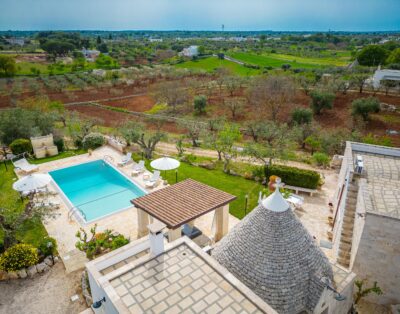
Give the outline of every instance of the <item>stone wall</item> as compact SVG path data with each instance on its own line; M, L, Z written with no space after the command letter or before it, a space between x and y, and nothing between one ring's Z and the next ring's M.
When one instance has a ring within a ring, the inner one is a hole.
M377 215L370 213L366 213L364 225L355 257L352 271L357 274L359 279L367 278L370 286L375 280L382 289L384 294L380 296L371 296L367 299L372 302L387 305L400 303L400 220L393 218Z

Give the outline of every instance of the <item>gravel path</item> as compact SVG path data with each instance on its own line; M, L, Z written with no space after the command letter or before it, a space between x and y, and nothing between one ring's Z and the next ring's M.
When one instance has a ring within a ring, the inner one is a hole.
M38 313L45 314L65 314L72 314L79 313L85 309L86 305L83 300L80 288L80 281L81 271L79 271L66 275L64 267L62 263L58 262L52 269L45 273L38 275L31 279L19 280L15 280L7 282L0 282L0 314L34 314ZM80 297L79 301L72 302L69 297L77 293Z

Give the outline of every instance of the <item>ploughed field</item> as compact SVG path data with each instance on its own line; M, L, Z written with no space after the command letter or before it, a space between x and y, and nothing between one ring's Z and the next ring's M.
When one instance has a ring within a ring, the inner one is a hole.
M142 119L120 111L127 110L137 112L147 112L157 103L152 94L154 83L146 86L134 86L118 85L114 87L91 88L87 90L78 90L62 92L43 90L43 94L47 95L52 100L56 100L66 103L95 101L99 104L108 107L114 107L115 110L80 104L66 106L68 110L75 111L85 116L99 118L105 126L117 126L127 119ZM354 99L372 96L368 93L349 92L345 95L338 93L334 102L333 109L326 110L320 115L314 117L316 121L325 128L343 128L348 129L352 128L351 103ZM214 92L208 96L207 112L205 116L194 118L202 119L225 115L234 122L241 123L259 118L259 111L246 101L244 110L232 120L230 111L223 105L224 101L230 97L239 97L246 100L245 90L238 90L231 96L226 90L221 93L217 87ZM382 112L371 115L371 119L365 132L380 136L385 135L387 129L400 131L400 96L378 94L374 97L379 98L381 102L397 106L397 112ZM280 111L278 118L281 122L290 122L290 114L295 107L309 107L310 97L299 90L295 98ZM19 100L34 96L33 92L24 92L16 96L0 94L0 108L12 107ZM193 118L193 107L190 103L177 113L178 117ZM165 123L164 130L173 133L182 133L183 131L176 126L174 122ZM400 146L400 136L390 136L393 145ZM198 90L196 94L204 94L204 90ZM171 115L167 112L158 112L158 114Z

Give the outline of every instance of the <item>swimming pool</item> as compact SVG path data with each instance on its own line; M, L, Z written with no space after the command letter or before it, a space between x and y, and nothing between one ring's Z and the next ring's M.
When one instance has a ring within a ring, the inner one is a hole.
M143 189L136 185L112 166L102 160L97 160L49 172L54 181L67 199L70 204L79 214L83 218L84 222L90 222L109 215L132 206L130 200L147 194Z

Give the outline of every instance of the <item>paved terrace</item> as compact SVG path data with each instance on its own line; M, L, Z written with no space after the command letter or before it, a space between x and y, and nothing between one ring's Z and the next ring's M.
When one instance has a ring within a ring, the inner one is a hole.
M48 198L61 204L60 208L55 210L56 217L47 219L44 223L46 229L49 235L57 240L58 248L59 253L63 260L68 272L81 268L87 260L82 252L78 251L75 247L77 240L75 236L76 232L82 227L88 232L96 223L98 226L97 231L101 232L106 229L111 229L133 240L138 238L137 210L133 206L128 209L114 214L83 226L74 218L70 219L68 216L69 210L67 206L59 195ZM50 171L83 163L100 159L107 155L112 157L114 161L112 165L116 166L123 156L120 152L108 146L105 146L93 151L92 155L84 154L45 163L39 165L39 173L46 173ZM214 233L211 231L214 212L209 212L196 220L196 226L207 236L209 237ZM141 175L131 178L132 163L122 167L118 167L123 173L132 179L132 181L144 188L145 185ZM230 228L237 224L239 220L231 215L229 215L229 224ZM148 189L149 192L163 188L163 184L159 184L159 186L153 189ZM49 189L55 191L54 187L50 185Z
M249 289L196 245L187 238L182 238L168 245L165 252L155 257L151 253L134 260L104 276L95 279L100 283L106 292L109 299L120 313L201 313L277 313ZM88 264L88 269L94 273L92 269L96 265L96 260ZM102 261L97 263L106 262L108 256L102 256ZM121 254L125 251L121 249Z
M367 180L367 192L365 196L366 211L395 218L400 218L400 157L381 155L377 154L353 151L355 155L362 155L363 157L365 170L365 176Z

